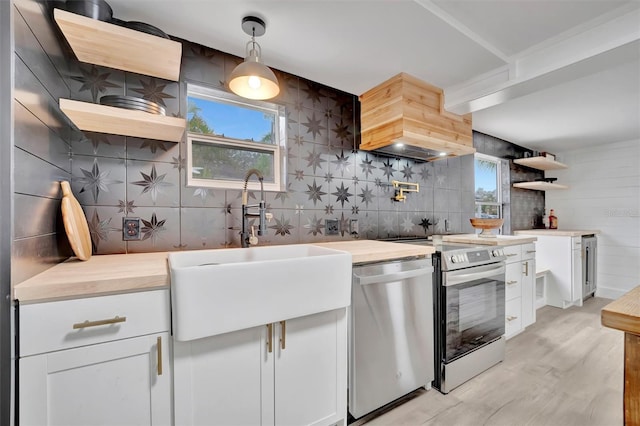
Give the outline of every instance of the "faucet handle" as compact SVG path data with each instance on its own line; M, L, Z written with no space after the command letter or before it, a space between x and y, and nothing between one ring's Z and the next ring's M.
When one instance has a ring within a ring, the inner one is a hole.
M252 224L251 229L251 230L249 238L249 244L251 245L255 245L258 243L258 239L255 235L255 228Z
M273 214L271 213L265 213L265 217L268 222L272 222L271 221L273 218Z

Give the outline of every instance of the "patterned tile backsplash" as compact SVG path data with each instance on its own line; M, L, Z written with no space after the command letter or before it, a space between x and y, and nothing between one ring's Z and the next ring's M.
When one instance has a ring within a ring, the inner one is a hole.
M429 163L389 157L358 150L359 106L357 97L275 69L282 91L274 101L287 107L287 191L266 193L267 208L273 215L266 236L260 237L260 245L300 243L367 238L371 239L422 236L445 232L473 232L468 219L474 215L474 188L473 155ZM68 134L65 141L70 148L72 189L86 212L95 254L126 253L240 246L241 204L240 191L186 187L185 142L175 143L121 136L78 132L68 125L57 134ZM180 82L173 82L78 62L59 39L57 49L65 51L66 61L52 61L73 99L97 103L102 96L118 94L142 97L166 106L168 116L186 116L186 82L227 90L226 79L241 58L183 40L183 56ZM544 193L510 191L511 228L524 228L535 210L544 208ZM506 158L522 157L525 149L478 132L473 138L478 151ZM122 242L122 217L139 217L142 222L142 240ZM396 179L420 184L420 193L408 193L406 203L391 201L394 194L391 181ZM527 172L514 167L505 179L509 182ZM349 233L352 219L358 220L359 235ZM23 170L15 177L35 175L35 171ZM24 165L40 167L34 160ZM252 199L258 199L259 193L250 193ZM328 232L337 225L337 234Z

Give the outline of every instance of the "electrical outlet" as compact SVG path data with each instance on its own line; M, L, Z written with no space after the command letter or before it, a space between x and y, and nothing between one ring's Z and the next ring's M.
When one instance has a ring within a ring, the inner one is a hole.
M351 219L350 222L350 235L354 236L358 236L359 234L359 226L358 219Z
M338 220L326 219L325 222L325 231L326 235L338 235L340 226L339 227L339 222Z
M123 228L122 226L123 234L123 241L130 241L141 240L141 218L123 217Z

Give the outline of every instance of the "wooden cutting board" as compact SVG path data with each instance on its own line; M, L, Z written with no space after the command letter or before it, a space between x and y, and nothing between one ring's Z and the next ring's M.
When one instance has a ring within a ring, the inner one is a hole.
M66 233L73 251L78 259L83 260L88 260L91 256L92 250L90 233L85 215L80 205L72 193L69 182L65 181L60 182L63 194L61 205L62 215Z

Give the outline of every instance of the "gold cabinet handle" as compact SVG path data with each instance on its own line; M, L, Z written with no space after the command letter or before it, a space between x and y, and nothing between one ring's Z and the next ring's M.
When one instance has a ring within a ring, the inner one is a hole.
M529 262L527 262L529 261L525 262L525 276L529 276Z
M160 336L158 337L157 338L157 345L156 343L157 349L157 372L158 376L162 375L163 371L162 347L162 337Z
M534 250L528 250L525 252L529 254L532 253L536 253L536 251Z
M512 281L507 281L507 284L510 285L516 284L518 281L510 280Z
M73 324L73 329L79 329L98 326L114 324L126 322L126 317L115 316L114 318L94 321L87 320L81 323L77 323Z
M517 319L519 317L515 316L508 316L506 317L507 321L509 321L510 322Z
M272 353L273 351L272 332L273 334L273 325L274 324L270 323L266 325L267 329L267 343L268 353Z
M286 347L286 321L280 321L281 329L281 335L280 340L281 348L283 351Z

